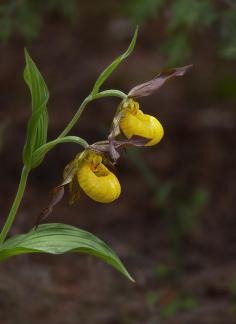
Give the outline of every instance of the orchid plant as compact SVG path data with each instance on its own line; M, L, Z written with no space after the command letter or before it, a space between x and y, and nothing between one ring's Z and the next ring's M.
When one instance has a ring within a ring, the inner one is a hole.
M181 67L161 72L156 78L135 87L127 94L119 90L100 90L101 86L122 61L130 55L134 48L137 38L138 28L136 28L134 35L128 48L125 53L117 57L100 75L96 81L92 90L82 103L69 123L57 138L49 141L47 140L48 124L48 117L47 106L49 98L49 92L46 84L36 65L25 49L25 57L26 64L24 72L24 79L30 91L32 103L32 114L28 123L26 139L23 152L23 167L17 192L9 213L0 235L0 261L16 255L30 253L40 253L61 254L67 252L80 252L96 256L114 267L129 279L134 281L117 255L107 244L89 232L66 224L50 223L42 224L43 220L51 213L53 208L62 198L64 194L64 186L68 184L70 193L70 204L75 202L79 199L81 190L92 199L100 203L111 203L118 198L121 192L121 187L118 179L112 170L118 160L123 149L128 146L149 146L157 144L162 138L164 133L161 123L154 117L143 113L137 100L139 97L148 96L158 89L170 78L184 75L190 66ZM52 200L39 216L35 227L27 233L14 236L6 239L15 219L20 204L22 200L30 171L40 165L46 156L57 144L72 142L82 147L82 151L65 167L62 183L53 189ZM91 101L110 96L118 97L120 101L112 123L110 132L105 140L90 144L83 138L76 136L68 135L72 128L77 124L82 113Z

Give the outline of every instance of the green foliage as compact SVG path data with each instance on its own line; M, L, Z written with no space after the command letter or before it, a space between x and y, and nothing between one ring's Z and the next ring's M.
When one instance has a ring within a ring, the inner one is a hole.
M54 12L65 17L71 21L71 22L75 21L76 14L77 10L77 0L40 0L42 1L34 0L10 0L6 1L2 1L0 5L0 40L4 42L8 40L12 35L16 34L21 36L27 40L32 40L38 36L43 23L43 20L46 15Z
M202 209L208 201L208 192L197 188L195 188L190 191L173 180L164 182L159 180L156 175L147 164L138 150L134 148L128 150L126 155L135 166L146 182L148 186L153 193L154 204L166 221L168 233L171 244L172 254L175 264L176 271L180 270L182 266L183 245L185 238L193 229L194 225L196 225L198 220L198 216ZM160 265L159 271L162 270ZM165 267L163 271L165 275Z
M16 10L16 18L14 18L12 26L13 29L14 27L14 21L16 24L17 22L17 32L21 35L23 35L26 40L31 40L37 37L41 28L42 22L40 14L34 7L30 1L24 1L22 5L17 7L15 10ZM15 21L17 18L16 23Z
M178 231L182 233L183 235L188 233L192 230L193 226L196 222L196 218L198 214L207 201L208 199L208 195L206 191L198 189L194 189L193 192L188 195L185 193L181 196L177 198L179 200L177 205L176 206L176 215L177 215L176 219L178 223Z
M127 10L130 15L135 22L136 23L141 23L145 21L147 17L156 18L158 15L159 11L166 0L129 0L127 4Z
M150 308L152 308L157 306L160 313L160 316L164 319L170 318L180 312L186 311L190 311L197 308L198 307L198 303L197 299L193 296L188 295L180 293L175 294L175 290L173 288L173 294L172 298L169 299L171 300L162 299L162 295L161 290L159 291L152 290L148 291L145 295L146 302Z
M148 291L146 294L146 300L147 304L151 307L154 307L157 303L159 299L160 295L158 292L154 291Z
M205 205L208 200L208 194L206 191L199 189L193 189L190 191L186 192L186 188L182 188L176 185L173 189L169 198L169 204L166 204L162 210L168 227L169 237L171 242L172 250L172 256L175 262L176 272L181 271L183 264L183 258L184 244L186 236L191 233L193 229L198 223L198 216L202 209Z
M206 31L210 30L216 40L218 40L218 55L226 59L236 59L236 7L233 1L221 1L217 4L215 0L143 0L129 0L122 5L122 10L126 12L130 18L135 24L140 23L153 19L164 21L165 41L161 45L161 49L169 58L168 65L181 64L191 53L193 45L192 38L198 35L204 40ZM0 41L5 42L13 35L19 35L28 40L32 40L38 36L46 16L53 13L64 17L72 23L76 21L79 4L79 0L43 0L39 1L35 0L7 0L0 3ZM117 10L116 5L113 10Z
M219 51L221 55L222 56L229 59L235 59L236 57L236 9L234 10L227 10L223 11L221 16L220 23L220 33L222 40L221 46Z
M111 265L125 276L132 281L133 280L125 268L116 254L101 240L92 234L88 232L66 224L58 224L45 224L41 225L36 229L32 229L29 233L15 236L4 242L0 249L0 260L3 260L12 256L21 254L32 253L39 253L62 254L68 252L77 252L90 254L99 258Z
M235 92L236 77L233 73L232 76L229 72L224 74L221 72L220 76L216 76L215 79L214 89L216 97L220 99L225 99L235 101L236 99L236 90Z
M231 284L230 282L229 290L231 294L235 299L236 297L236 279L235 279L233 280L232 280Z
M164 308L163 306L160 312L160 313L163 318L167 318L172 316L176 314L177 312L182 311L187 311L195 309L198 305L198 304L197 300L193 297L188 296L184 297L181 297L181 296L168 303Z
M218 55L226 59L236 59L236 7L233 1L219 1L218 5L215 0L143 0L129 0L122 5L122 10L126 12L130 18L135 24L144 22L153 19L164 21L164 26L161 26L161 31L165 30L165 40L161 45L161 49L169 58L168 65L180 64L190 56L193 45L192 39L197 35L204 39L206 31L211 31L218 44ZM79 0L43 0L39 1L35 0L10 0L4 1L0 4L0 41L5 42L13 35L19 35L28 40L32 40L38 36L45 18L49 14L55 13L66 18L72 23L76 21L79 4ZM117 10L117 6L114 6L114 10Z
M159 180L156 175L153 171L148 165L143 158L140 151L136 148L130 148L127 151L126 157L130 160L140 173L142 175L148 186L153 193L155 206L159 208L159 207L163 206L166 202L166 200L172 190L173 184L172 182L166 182L164 183L160 181Z
M208 27L214 22L216 17L214 8L211 0L202 0L198 1L194 0L177 0L173 2L171 9L171 17L168 23L168 30L173 31L179 28L184 27L188 29L197 28L203 28Z
M0 19L0 39L2 42L6 42L10 37L12 30L12 20L6 17ZM2 14L0 10L1 16Z
M172 65L185 63L187 59L191 52L191 46L188 37L187 33L177 32L169 39L162 44L159 51L168 56L168 64L172 66Z
M66 0L68 1L62 0L48 0L43 2L45 2L45 4L44 5L48 13L49 12L56 12L60 15L64 16L65 17L72 23L74 23L76 18L76 15L78 7L78 0Z
M168 278L172 273L172 271L169 266L168 266L164 264L158 264L158 265L155 269L155 274L157 278L158 280L159 278L159 280Z
M191 53L193 45L192 39L197 35L204 40L206 31L210 31L218 41L218 55L226 59L236 59L236 7L233 1L220 1L216 6L216 1L212 0L160 0L129 0L125 9L131 19L136 23L141 21L143 22L155 18L156 20L165 21L164 25L165 37L166 41L161 44L161 51L167 55L168 59L168 65L180 64L188 58Z
M48 119L47 107L46 107L49 97L49 93L45 82L41 74L33 61L25 49L25 54L26 66L24 72L24 79L30 90L32 102L32 115L28 123L26 139L23 155L23 161L25 165L29 168L35 167L42 161L40 160L34 164L32 164L33 155L34 151L44 144L45 144L47 139Z

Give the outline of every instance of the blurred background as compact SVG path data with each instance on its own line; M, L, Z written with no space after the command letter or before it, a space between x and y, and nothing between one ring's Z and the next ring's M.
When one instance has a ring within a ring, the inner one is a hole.
M119 255L130 272L137 279L135 284L130 283L112 268L93 257L71 254L55 257L48 255L28 255L15 257L1 265L0 294L0 323L105 324L155 324L162 323L185 324L236 324L236 267L235 206L236 152L235 145L236 123L236 2L232 0L130 0L126 1L30 0L1 0L0 5L0 172L1 181L0 192L1 225L3 224L16 190L22 165L21 154L25 137L27 120L30 114L30 96L22 77L24 65L23 47L26 46L42 73L50 90L49 115L49 139L56 137L73 115L80 103L90 91L98 75L113 59L127 48L136 24L141 26L135 51L110 77L103 88L115 88L127 92L134 86L151 79L163 68L194 64L194 68L183 77L172 80L152 96L139 100L144 112L155 115L163 124L166 136L157 147L127 150L118 164L117 173L123 188L120 200L108 205L97 204L84 196L75 206L69 207L66 196L47 221L68 223L90 231L108 243ZM36 217L48 202L50 189L60 183L64 166L79 152L75 144L63 144L50 152L42 165L32 173L24 199L11 234L27 231L34 226ZM105 98L90 104L72 133L85 138L91 143L105 138L112 118L119 102L118 98Z

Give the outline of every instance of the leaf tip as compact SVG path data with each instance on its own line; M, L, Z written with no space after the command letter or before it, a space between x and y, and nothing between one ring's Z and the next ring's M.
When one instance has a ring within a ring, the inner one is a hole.
M134 33L134 37L136 37L137 38L139 30L139 25L136 25L135 32Z
M139 27L137 24L132 38L132 39L128 48L127 53L128 55L131 54L131 53L133 50L136 43L136 42L138 35Z
M24 54L26 62L27 60L30 56L28 51L26 47L24 47Z
M135 279L129 275L128 278L132 283L136 283Z

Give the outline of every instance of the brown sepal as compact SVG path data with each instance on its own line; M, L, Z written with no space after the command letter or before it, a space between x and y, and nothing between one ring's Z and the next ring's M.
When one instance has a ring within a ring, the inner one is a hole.
M97 153L103 154L108 153L112 161L116 162L119 158L120 156L120 152L123 148L135 146L137 147L144 146L150 139L145 138L140 136L133 136L132 138L128 139L121 140L117 140L113 138L111 138L108 140L97 142L89 146L89 148Z
M179 76L183 76L193 65L188 65L183 67L170 69L165 71L163 71L155 78L149 81L142 84L138 85L131 89L129 93L128 92L128 97L135 98L133 99L137 98L151 95L154 92L163 86L165 82L171 78Z
M44 220L51 214L54 207L54 206L60 202L64 195L64 187L63 185L59 185L52 190L52 197L50 202L47 207L43 209L39 216L37 217L36 224L35 228L37 228L40 223Z
M52 213L54 206L60 202L64 195L64 186L73 182L74 178L78 165L78 161L80 154L78 154L75 159L68 164L65 168L63 174L63 182L58 186L53 189L51 193L52 193L52 197L50 202L47 207L43 209L39 216L37 218L36 223L36 227L45 219ZM78 190L77 190L73 197L70 201L70 203L72 203L77 200L79 195Z

